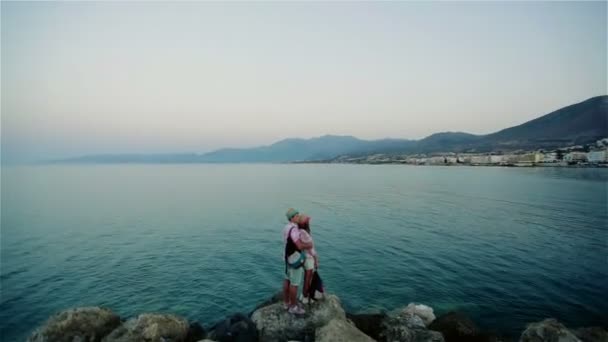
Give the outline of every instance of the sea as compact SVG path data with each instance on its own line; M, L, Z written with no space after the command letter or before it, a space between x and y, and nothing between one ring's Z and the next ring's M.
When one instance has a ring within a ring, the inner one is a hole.
M1 173L0 296L0 341L22 341L51 315L67 308L86 306L105 306L127 319L146 312L174 313L208 327L231 314L249 311L280 289L284 272L282 231L286 223L285 212L290 206L312 217L311 230L319 256L319 271L327 291L338 295L349 312L390 312L413 302L430 305L438 316L453 310L465 312L483 329L517 337L528 323L552 316L570 327L608 325L608 169L316 164L148 164L92 165L2 166Z

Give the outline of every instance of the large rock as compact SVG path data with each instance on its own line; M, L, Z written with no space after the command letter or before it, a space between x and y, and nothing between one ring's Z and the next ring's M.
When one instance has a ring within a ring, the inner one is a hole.
M463 313L457 312L450 312L441 316L431 323L428 329L441 332L447 342L468 341L475 338L479 335L479 330L473 321Z
M584 342L608 342L608 332L605 328L599 327L588 327L586 328L580 328L573 331L576 336Z
M435 316L432 308L428 306L421 304L417 304L411 303L401 311L404 313L407 313L415 315L421 318L427 328L435 319Z
M529 324L526 330L522 334L520 338L520 342L581 342L581 340L577 337L563 325L554 319L545 319L544 321Z
M108 309L97 307L85 307L66 310L52 316L44 325L33 332L28 341L32 342L55 341L59 342L85 341L98 342L115 328L120 325L120 317Z
M374 342L373 339L362 332L349 322L342 319L333 319L326 325L316 330L315 337L315 342Z
M279 303L283 301L283 291L279 291L274 294L274 295L263 302L257 305L251 312L249 316L250 316L256 311L261 308L277 303Z
M153 342L184 342L188 336L189 328L189 322L183 318L174 315L160 314L142 314L135 318L130 319L117 328L102 340L105 342L136 342L140 341Z
M210 333L208 337L213 340L220 342L254 342L258 341L258 335L255 324L246 316L242 314L236 314L218 323Z
M353 322L357 328L367 335L376 340L380 340L380 335L382 331L382 322L386 319L387 315L386 313L375 313L351 314L347 313L347 318Z
M379 335L381 340L389 342L444 342L444 338L440 332L428 330L422 318L407 310L401 310L395 314L389 315L382 323L382 333Z
M339 319L346 320L345 313L337 296L333 295L326 295L325 299L306 306L306 315L298 316L288 313L281 302L264 307L258 309L252 313L251 318L258 330L260 340L265 342L293 340L313 340L316 329L324 326L334 319Z

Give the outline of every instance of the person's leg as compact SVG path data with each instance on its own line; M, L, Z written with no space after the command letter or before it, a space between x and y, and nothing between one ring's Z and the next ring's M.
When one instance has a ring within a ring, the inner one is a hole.
M303 275L303 267L300 267L296 269L289 269L289 278L290 282L289 293L289 305L290 307L289 312L297 314L302 314L305 312L302 308L298 307L297 299L298 287L302 281Z
M289 293L289 305L292 307L297 305L297 300L298 286L293 284L290 286Z
M307 304L307 300L309 293L310 286L312 281L312 274L314 267L314 258L308 257L305 262L304 266L305 272L304 278L303 293L303 301L306 305Z
M290 283L289 279L285 279L283 283L283 300L285 305L289 306L290 302Z
M290 286L290 297L292 305L289 307L288 312L292 314L298 315L302 315L306 313L306 311L301 307L297 304L297 296L298 286L292 286L294 285Z
M303 292L303 296L305 299L308 298L309 294L309 291L312 280L312 276L313 270L306 270L305 272L304 281Z

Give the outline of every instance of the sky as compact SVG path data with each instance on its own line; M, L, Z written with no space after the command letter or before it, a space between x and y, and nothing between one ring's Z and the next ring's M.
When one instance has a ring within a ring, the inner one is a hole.
M249 147L269 144L288 137L310 138L327 134L350 135L365 139L392 138L419 139L436 132L453 131L486 134L536 118L557 109L607 92L607 2L276 2L242 3L180 2L1 2L1 137L3 162L40 160L103 153L142 153L205 152L224 147Z

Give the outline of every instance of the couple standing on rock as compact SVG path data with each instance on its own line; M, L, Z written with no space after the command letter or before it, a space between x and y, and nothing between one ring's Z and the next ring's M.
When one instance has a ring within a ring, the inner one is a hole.
M313 299L318 286L313 286L313 278L316 280L314 285L320 285L320 279L316 273L318 266L318 258L310 232L310 217L300 213L296 210L291 208L286 211L286 216L289 222L285 227L283 231L283 239L285 246L285 251L284 255L285 263L285 278L283 286L284 307L291 313L296 314L305 314L304 308L299 305L297 299L298 287L304 275L304 282L301 302L308 305Z

